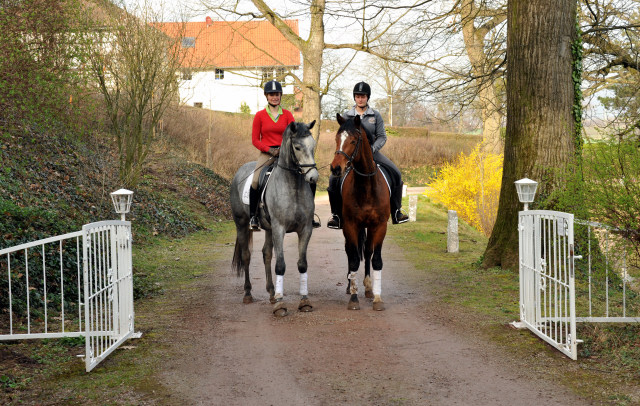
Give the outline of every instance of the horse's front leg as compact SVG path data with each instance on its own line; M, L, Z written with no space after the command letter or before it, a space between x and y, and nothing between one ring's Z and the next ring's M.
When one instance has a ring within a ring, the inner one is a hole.
M272 238L273 246L276 258L275 272L276 274L275 293L274 297L276 302L274 303L273 314L277 317L283 317L287 315L287 309L283 301L284 294L283 290L284 282L284 276L286 268L283 245L285 233L284 228L280 225L272 221Z
M265 229L265 240L262 251L263 255L263 260L265 269L266 283L266 289L270 296L269 299L272 304L276 303L275 297L275 293L273 281L272 276L271 265L273 254L273 241L271 232Z
M371 272L371 259L373 252L373 245L370 236L365 239L364 253L365 271L365 275L363 283L365 288L365 297L370 299L374 297L372 290Z
M357 283L356 276L360 261L360 257L358 249L358 231L356 225L345 224L343 231L345 238L345 249L348 259L348 286L350 297L347 309L352 310L360 310L357 292Z
M304 312L309 312L313 311L313 306L308 298L308 294L307 251L309 241L311 237L312 227L310 226L305 228L300 232L298 234L298 245L299 257L297 265L300 277L300 290L301 300L298 307L299 311Z
M383 263L381 253L383 242L386 234L387 222L380 224L380 227L370 234L371 239L371 243L373 247L373 256L372 260L373 272L373 282L372 291L374 300L373 301L373 310L380 311L385 310L385 305L381 298L381 272L383 267Z

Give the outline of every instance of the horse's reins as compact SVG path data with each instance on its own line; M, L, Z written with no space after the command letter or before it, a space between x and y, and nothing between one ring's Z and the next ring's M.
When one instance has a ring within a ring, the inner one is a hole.
M244 183L249 177L253 176L253 173L264 167L264 166L269 164L269 162L275 158L277 157L272 156L266 161L262 164L261 165L254 168L254 171L241 180L240 183Z
M340 149L335 152L335 156L340 154L343 155L347 158L349 166L355 173L361 176L370 177L376 175L378 170L377 165L375 165L375 160L374 163L375 169L370 173L366 174L361 172L357 170L353 164L353 162L359 151L362 144L362 135L359 129L358 132L358 138L355 149L352 155L350 156Z

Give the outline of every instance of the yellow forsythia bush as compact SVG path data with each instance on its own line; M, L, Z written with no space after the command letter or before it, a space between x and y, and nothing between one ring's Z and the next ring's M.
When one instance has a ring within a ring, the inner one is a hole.
M454 164L448 164L443 167L429 185L425 194L434 200L443 204L450 210L455 210L460 218L488 236L491 232L496 219L502 177L503 155L497 154L483 153L479 144L468 156L461 153Z

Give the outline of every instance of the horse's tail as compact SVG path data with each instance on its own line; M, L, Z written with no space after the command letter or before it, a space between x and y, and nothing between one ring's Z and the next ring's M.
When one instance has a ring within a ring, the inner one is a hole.
M251 255L252 245L252 233L247 227L247 230L237 230L237 234L232 262L232 268L235 269L237 276L243 276L243 272L248 269Z
M360 230L358 237L358 252L360 260L361 262L364 258L364 249L367 236L366 231L364 228Z

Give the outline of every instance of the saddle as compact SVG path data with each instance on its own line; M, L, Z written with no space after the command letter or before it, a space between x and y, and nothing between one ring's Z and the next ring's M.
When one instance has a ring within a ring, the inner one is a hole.
M264 191L265 189L272 171L277 163L275 159L272 163L261 168L260 171L258 185L258 189L260 197L260 202L262 202ZM247 178L243 187L242 200L244 204L249 205L249 189L250 189L253 177L253 171Z

